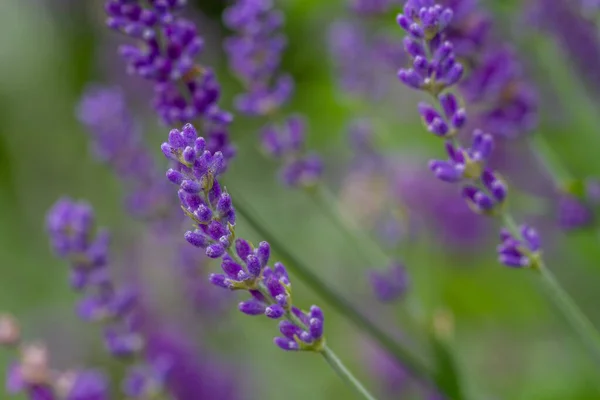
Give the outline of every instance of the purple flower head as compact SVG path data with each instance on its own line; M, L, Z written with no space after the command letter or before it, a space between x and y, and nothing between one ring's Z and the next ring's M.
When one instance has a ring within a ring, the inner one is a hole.
M287 44L287 38L279 31L283 24L283 14L273 8L273 2L269 0L238 0L225 10L223 18L225 25L234 31L237 35L226 39L224 46L227 53L231 70L235 73L245 86L247 92L236 99L236 108L243 113L250 115L267 115L279 109L286 103L293 93L293 79L287 75L277 76L281 61L281 55Z
M404 13L398 16L399 26L409 34L404 42L406 52L413 58L413 68L399 70L399 78L404 84L415 89L426 91L439 102L446 118L432 106L425 104L420 106L420 112L429 130L439 136L452 136L450 126L455 124L459 102L454 95L445 93L448 87L459 82L462 77L462 67L456 67L454 45L449 34L453 10L436 4L431 0L408 0L405 5ZM486 109L476 118L482 128L494 134L509 137L528 130L535 124L536 116L535 94L522 79L521 67L511 51L504 46L495 46L486 52L482 62L472 55L461 54L473 69L460 88L469 103L486 104ZM438 178L445 181L462 183L462 195L470 209L479 214L492 215L501 215L508 192L506 184L500 176L485 165L491 154L492 148L492 138L476 131L472 148L468 150L461 149L456 138L446 143L450 161L433 160L429 166ZM499 251L501 262L507 265L529 266L532 262L528 254L539 250L539 240L532 229L524 227L523 236L527 246L522 246L519 240L503 235L503 243ZM450 6L459 10L459 22L464 23L473 10L474 2L449 1ZM467 118L464 110L458 119L460 124ZM440 85L437 81L440 77L444 78ZM524 254L523 250L528 248L530 253ZM461 32L454 30L454 34L459 36Z
M209 276L209 281L215 286L230 290L246 290L251 297L237 306L241 312L250 315L259 315L263 314L272 319L283 318L303 331L297 338L287 338L285 349L300 349L310 351L321 351L323 347L323 312L314 305L307 314L292 305L291 285L287 271L282 263L274 263L272 267L268 265L271 252L268 242L261 242L256 248L243 238L234 239L236 219L232 200L229 194L221 189L218 179L223 170L223 157L218 153L213 154L205 149L205 140L197 135L195 130L191 125L187 125L181 130L171 130L167 141L161 147L165 156L175 162L175 167L167 172L167 179L178 186L181 204L186 214L195 223L195 229L186 233L185 238L191 244L204 250L207 256L211 258L220 259L223 273L214 273ZM283 339L276 339L277 345ZM289 340L294 340L296 344L292 344Z
M406 2L404 14L399 14L397 19L399 26L409 34L404 40L404 44L407 54L412 60L412 67L398 70L398 78L402 83L411 88L426 91L436 96L445 89L454 85L460 80L463 74L463 66L456 60L453 43L444 39L443 29L448 25L452 17L452 10L423 0L416 0Z
M391 302L403 296L408 288L409 282L408 276L403 264L394 262L384 271L372 270L369 272L369 276L372 289L377 299L383 302Z
M204 46L203 39L198 35L196 27L192 22L176 16L174 12L185 4L184 0L153 1L147 3L136 0L106 0L107 26L138 41L140 47L133 45L122 45L118 51L127 64L128 72L142 77L154 83L155 96L153 102L156 112L165 124L186 123L198 118L202 120L205 129L208 133L217 127L219 132L224 132L231 121L231 116L219 109L220 88L214 74L209 68L196 64L195 59L202 51ZM228 140L221 139L221 148L211 150L215 151L219 150L228 157L234 152Z
M530 226L522 225L519 229L519 237L516 237L506 229L503 229L500 234L501 242L497 250L500 263L512 268L536 268L541 254L541 240L536 230Z

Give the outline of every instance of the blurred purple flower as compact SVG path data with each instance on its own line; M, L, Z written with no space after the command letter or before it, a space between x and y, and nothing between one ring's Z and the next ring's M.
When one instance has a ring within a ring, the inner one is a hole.
M404 295L409 285L409 278L404 266L400 263L394 262L384 271L376 270L372 270L369 272L369 276L372 289L377 299L383 302L391 302L396 300Z
M162 180L153 155L145 145L141 130L134 120L128 109L124 95L120 89L111 87L90 86L83 95L77 110L77 115L80 121L87 129L91 137L95 155L113 168L116 176L124 180L128 191L126 202L128 210L135 216L153 219L179 219L181 214L174 211L172 206L176 201Z
M600 90L600 43L596 24L592 21L585 19L583 15L592 15L591 8L597 13L600 2L596 0L586 1L591 6L589 11L581 14L572 0L561 0L545 1L535 0L532 5L532 19L540 28L554 36L567 56L567 60L576 68L577 72L576 76L580 77L585 84L593 86L597 94Z
M112 29L138 40L140 45L121 45L119 52L127 64L128 72L144 78L154 83L154 107L163 122L168 125L200 119L204 130L209 138L217 131L221 136L218 141L220 148L226 158L232 157L235 152L228 139L228 135L223 136L232 120L232 116L218 107L220 88L213 71L206 67L197 65L194 59L203 51L204 43L192 22L177 16L174 13L186 3L181 0L153 1L148 3L135 0L106 0L105 9L107 16L107 25Z
M335 69L335 76L339 82L340 87L345 91L353 95L375 100L380 98L387 94L390 88L385 74L392 75L395 66L404 63L406 58L403 53L403 49L392 41L387 36L376 34L370 34L364 26L358 22L340 20L333 23L329 31L328 40L329 49Z

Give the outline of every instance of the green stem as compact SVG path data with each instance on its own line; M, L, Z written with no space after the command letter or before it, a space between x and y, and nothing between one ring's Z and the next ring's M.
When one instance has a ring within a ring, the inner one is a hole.
M376 400L376 399L346 367L343 363L337 356L328 346L324 346L324 347L321 353L325 359L332 368L346 383L360 394L367 400Z
M437 382L434 373L424 361L410 350L397 342L378 326L368 317L355 308L350 302L325 283L299 260L289 252L283 244L263 226L254 215L257 215L243 203L237 202L235 206L236 210L257 233L270 243L275 252L279 254L288 269L301 280L339 313L345 316L357 327L371 336L384 349L416 377L424 381L435 385L442 392L454 400L460 400L460 396L456 395L452 390ZM232 194L232 198L242 198Z
M569 295L562 287L550 270L542 262L539 266L538 270L547 292L550 298L561 312L589 349L594 355L597 362L600 362L600 335L594 326Z
M535 150L534 153L540 163L548 172L557 187L559 187L566 182L572 180L572 176L562 164L559 159L559 158L545 139L543 135L538 132L530 136L530 145Z
M337 207L336 200L329 190L321 185L309 192L308 192L319 207L325 214L333 225L334 225L340 230L353 246L356 253L362 257L367 266L377 263L377 259L385 260L386 264L389 258L385 251L365 233L354 224L350 218L343 214L339 207ZM364 250L366 247L373 253L372 256L366 256ZM373 249L378 249L378 251L373 252Z

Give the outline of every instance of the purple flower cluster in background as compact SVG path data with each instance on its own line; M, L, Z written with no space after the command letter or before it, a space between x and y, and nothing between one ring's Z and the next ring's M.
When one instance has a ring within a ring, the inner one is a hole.
M278 126L274 124L269 124L263 128L262 139L262 148L268 155L277 160L281 160L283 164L280 171L281 180L288 186L297 187L310 187L318 183L321 176L323 167L320 157L316 154L305 150L305 139L306 123L302 116L288 116L283 126Z
M135 122L128 109L124 95L119 88L94 86L85 92L80 102L77 112L78 119L87 129L92 139L92 147L97 158L111 166L116 176L125 181L128 192L126 203L128 209L134 216L150 219L178 219L174 208L175 200L164 182L157 178L161 175L152 154L145 145L141 129Z
M396 45L387 35L376 33L371 33L358 21L339 20L333 23L328 34L328 45L334 66L334 75L342 89L350 94L372 100L380 99L389 92L390 88L385 73L391 74L396 66L406 59L402 48Z
M323 314L319 307L313 306L307 314L291 304L291 284L285 267L280 263L275 263L272 267L268 266L270 255L270 245L266 242L262 242L255 248L247 241L241 238L235 239L235 210L230 195L222 189L217 178L223 171L224 156L219 152L212 153L206 149L204 138L197 136L196 130L189 123L181 131L174 129L169 133L168 142L162 144L162 151L168 159L175 162L175 167L167 171L167 178L180 187L178 192L183 210L194 223L196 229L185 234L186 240L194 246L203 249L208 257L221 260L222 274L212 274L209 279L214 285L231 290L247 290L252 298L239 304L239 310L248 315L259 315L263 314L272 319L283 319L280 324L280 330L283 336L275 338L275 343L284 350L300 350L321 351L324 345L323 328Z
M135 39L140 45L121 45L119 52L127 64L128 72L142 77L154 82L154 107L163 122L168 125L187 122L198 119L202 121L203 130L209 139L209 148L214 151L221 151L227 159L236 153L229 142L228 127L232 120L232 116L218 107L220 88L213 71L207 67L196 65L195 59L203 49L204 44L193 23L173 13L185 4L185 0L152 1L148 2L125 0L106 0L105 9L108 16L107 25L111 28Z
M285 105L292 95L294 87L292 76L280 73L281 59L287 40L280 31L283 25L283 14L274 8L273 0L238 0L225 10L223 18L225 25L234 31L235 35L226 40L224 46L228 56L230 68L244 85L246 92L236 98L236 108L242 113L248 115L273 117ZM322 160L315 154L305 152L305 124L299 116L288 116L281 128L272 123L264 127L262 135L262 147L265 153L283 162L280 172L280 177L284 184L295 187L311 187L318 181L322 173Z
M77 305L77 315L85 321L99 321L104 323L104 341L106 349L115 357L127 360L134 360L143 354L145 345L140 329L140 317L138 307L138 292L132 287L117 287L110 275L108 267L108 253L109 237L107 231L101 231L94 237L95 219L91 207L84 203L76 203L68 199L60 199L48 213L47 227L53 249L58 256L71 262L71 285L74 290L84 293L85 297ZM123 388L124 393L131 398L139 398L148 395L149 391L162 390L160 371L155 365L135 365L131 364Z
M374 293L378 299L383 302L391 302L396 300L404 295L409 285L409 280L408 275L403 264L395 262L390 265L388 269L384 271L374 270L370 271L369 276L371 285Z
M450 24L453 14L452 10L441 6L429 0L409 0L405 5L403 14L398 14L398 24L408 34L404 40L405 49L413 61L412 67L399 70L398 77L406 86L429 93L444 111L444 115L438 113L432 105L423 102L418 108L428 130L446 141L446 150L449 160L445 161L433 160L430 164L430 168L438 179L448 182L461 183L463 197L474 212L489 215L504 215L503 207L508 193L506 184L498 174L485 165L491 153L493 144L492 137L476 129L473 133L473 145L469 148L463 148L455 137L460 127L454 128L457 114L460 110L458 99L452 94L443 93L446 89L458 83L463 73L463 67L456 59L452 42L445 36L445 28ZM519 242L513 246L508 246L503 235L504 244L498 248L499 260L506 265L514 267L513 263L507 261L506 255L521 251L522 258L520 262L521 267L535 266L534 260L539 252L539 239L535 230L529 227L521 227L522 231L527 233L527 237L522 239L535 244L531 246L531 251L523 252L520 243L521 238L512 237ZM467 116L462 114L459 120L463 121Z
M78 108L78 117L87 129L92 139L92 145L99 160L108 164L119 179L123 180L126 191L127 209L135 217L152 224L147 233L163 238L177 235L186 216L178 209L178 198L174 196L169 183L163 179L164 174L159 169L152 154L147 147L140 128L135 122L127 107L124 95L119 88L96 86L92 86L85 92ZM198 311L208 311L206 290L207 284L203 276L206 258L197 252L190 252L185 244L181 244L176 251L177 263L181 268L187 293Z
M523 68L515 53L506 43L499 40L492 34L492 21L489 15L479 7L477 0L445 0L439 2L452 12L452 19L444 26L446 39L453 44L453 54L464 62L468 69L468 74L462 81L459 88L468 106L473 106L477 111L471 112L473 122L483 130L495 136L505 138L514 138L532 131L537 125L537 96L533 87L525 78Z
M287 39L280 31L284 21L284 17L282 13L274 9L272 0L236 0L225 12L223 18L226 26L233 30L237 34L226 40L224 46L228 56L231 70L236 74L243 84L247 92L236 99L236 108L241 112L248 115L268 115L281 108L289 99L293 92L293 79L288 74L278 74L280 67L282 53L286 47Z
M109 400L109 386L106 377L95 370L59 371L51 367L49 351L44 344L38 342L28 343L21 343L20 328L17 321L9 315L0 316L0 345L10 348L18 347L18 357L10 366L7 372L6 383L6 389L9 394L25 394L29 400Z

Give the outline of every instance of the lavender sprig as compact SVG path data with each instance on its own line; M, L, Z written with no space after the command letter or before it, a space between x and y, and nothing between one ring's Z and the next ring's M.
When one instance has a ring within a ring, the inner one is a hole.
M117 287L108 270L108 258L109 236L107 231L102 230L95 234L95 217L92 209L87 203L76 203L66 198L58 201L49 212L47 218L47 227L52 247L56 255L66 260L71 264L70 284L74 290L85 293L85 297L77 304L77 315L85 321L104 323L104 343L107 350L115 358L125 360L128 368L127 376L124 381L123 390L126 395L132 398L143 398L150 394L165 397L162 377L166 371L140 361L145 347L144 338L140 331L140 316L137 309L139 299L137 291L130 287ZM140 375L141 369L145 373Z
M153 82L155 94L153 105L161 120L167 125L190 122L196 119L201 119L203 130L207 136L209 148L213 151L220 150L227 159L232 158L236 151L229 141L228 128L233 116L219 108L220 87L213 71L207 67L200 67L194 61L203 49L204 43L193 23L176 15L176 11L185 5L186 0L153 0L149 1L133 0L106 0L105 9L107 16L107 25L112 29L131 37L139 42L139 46L131 45L122 45L119 51L126 63L128 72Z
M280 31L284 21L283 13L274 8L273 0L236 0L226 10L223 16L224 23L236 33L225 41L224 47L228 56L230 68L243 84L246 92L236 97L236 109L245 115L269 117L270 121L262 130L261 145L265 153L283 163L280 172L281 181L289 187L313 188L322 176L322 160L314 153L308 152L305 148L305 124L301 116L287 116L281 127L275 123L276 115L292 96L295 83L289 74L280 72L281 57L286 45L287 38Z
M322 354L338 374L351 383L352 387L368 399L374 399L362 385L343 365L326 345L324 334L324 314L318 306L312 306L309 312L305 312L293 305L291 281L283 264L279 263L268 266L271 250L268 242L261 242L256 248L242 238L235 239L235 228L236 216L231 197L219 184L218 178L223 171L224 158L220 152L212 153L206 149L205 139L198 137L194 127L188 124L181 131L174 129L169 134L168 142L163 143L161 148L166 157L176 163L176 167L167 171L167 179L180 187L178 192L183 211L193 222L196 229L185 234L186 240L191 244L202 249L208 257L221 260L222 274L211 274L209 280L216 286L230 290L244 290L250 294L250 299L239 304L240 311L249 315L265 315L272 319L281 319L279 326L281 336L274 338L274 343L283 350L316 352Z
M419 111L429 131L445 140L449 161L431 161L430 166L435 176L443 181L461 184L463 197L474 211L480 214L501 217L507 230L501 233L502 244L498 248L498 260L508 267L526 268L539 273L553 300L587 345L600 360L600 336L592 324L558 283L543 261L540 238L535 229L526 225L517 226L504 204L508 194L507 186L499 175L485 165L491 152L493 141L491 136L476 130L473 135L473 144L471 148L461 146L456 136L461 126L455 123L457 113L464 114L457 96L446 91L462 79L463 67L456 59L452 43L446 37L445 30L453 16L452 10L437 4L432 0L408 0L405 4L404 13L398 15L397 22L408 34L404 41L405 49L412 59L412 67L399 70L398 77L406 86L429 93L437 102L443 113L427 104L420 105Z

